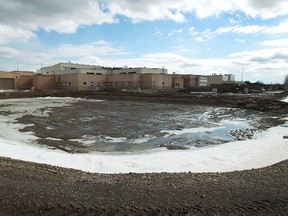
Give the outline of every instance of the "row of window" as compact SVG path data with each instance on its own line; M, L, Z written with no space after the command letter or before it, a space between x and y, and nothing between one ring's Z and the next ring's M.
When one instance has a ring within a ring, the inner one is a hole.
M90 74L94 75L94 74L98 75L102 75L102 73L96 73L92 72L88 72L85 74Z
M118 85L119 84L111 85L113 84L107 85L108 84L100 85L102 84L95 85L92 83L90 83L90 86L95 86L102 87L100 86L109 87L107 86L112 87L116 86L114 87L123 86L121 87L127 86L131 87L132 86L131 83L127 85L123 84L121 85L122 84ZM82 84L85 86L87 86L87 83L85 82Z
M136 72L128 72L128 74L136 74ZM127 74L127 72L120 72L120 74Z

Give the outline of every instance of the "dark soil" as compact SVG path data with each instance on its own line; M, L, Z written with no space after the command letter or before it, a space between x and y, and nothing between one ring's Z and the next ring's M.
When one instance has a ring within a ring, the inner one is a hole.
M198 174L188 173L128 174L94 174L56 167L31 163L4 158L0 158L0 215L287 215L288 209L288 162L286 161L266 168L246 171L225 173L212 173Z
M0 158L0 215L130 215L287 215L288 209L288 160L266 168L235 172L223 173L205 173L201 174L189 173L121 174L93 174L74 170L4 158ZM116 100L131 100L151 102L196 104L216 106L238 107L263 113L263 116L285 116L288 112L287 104L275 100L268 100L264 98L238 97L220 97L216 98L199 96L162 94L156 95L141 95L114 93L107 94L77 93L73 94L65 92L40 92L35 96L72 96ZM35 97L34 93L22 93L21 94L0 95L0 98L23 97ZM269 124L278 124L279 120L271 120Z

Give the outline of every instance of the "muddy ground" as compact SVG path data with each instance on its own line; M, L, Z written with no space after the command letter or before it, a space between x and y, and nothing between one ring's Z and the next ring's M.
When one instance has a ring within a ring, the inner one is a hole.
M79 171L9 159L0 157L0 215L287 215L288 209L288 160L266 168L251 170L226 173L213 173L195 174L191 173L127 174L93 174ZM288 112L287 104L271 100L267 98L251 97L230 97L226 96L215 98L199 96L182 95L146 95L142 96L130 94L106 93L97 94L85 93L71 95L66 92L38 92L35 96L77 96L101 99L120 100L132 100L150 102L195 104L214 106L238 107L263 113L263 116L285 116ZM23 97L34 97L35 93L24 93L16 94L1 94L0 98ZM265 118L269 125L278 124L282 120Z

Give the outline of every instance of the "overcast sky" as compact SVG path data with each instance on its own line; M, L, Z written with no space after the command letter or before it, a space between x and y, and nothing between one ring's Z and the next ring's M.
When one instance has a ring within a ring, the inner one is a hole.
M236 74L236 80L241 80L241 74L243 69L244 80L254 81L261 81L267 83L283 83L285 75L288 74L288 0L142 0L46 0L0 0L0 70L9 71L17 69L17 61L19 70L36 70L43 66L70 61L76 63L94 64L106 66L151 67L166 67L169 73L209 75L213 73L221 74L230 73Z

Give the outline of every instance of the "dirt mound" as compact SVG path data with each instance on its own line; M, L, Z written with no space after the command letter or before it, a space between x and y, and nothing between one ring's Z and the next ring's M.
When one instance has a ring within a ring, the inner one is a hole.
M225 173L212 173L198 174L188 173L128 174L111 175L87 173L69 169L31 163L4 158L0 158L0 215L19 215L280 215L287 215L288 207L288 196L287 192L288 184L288 165L287 161L266 168L248 171Z

